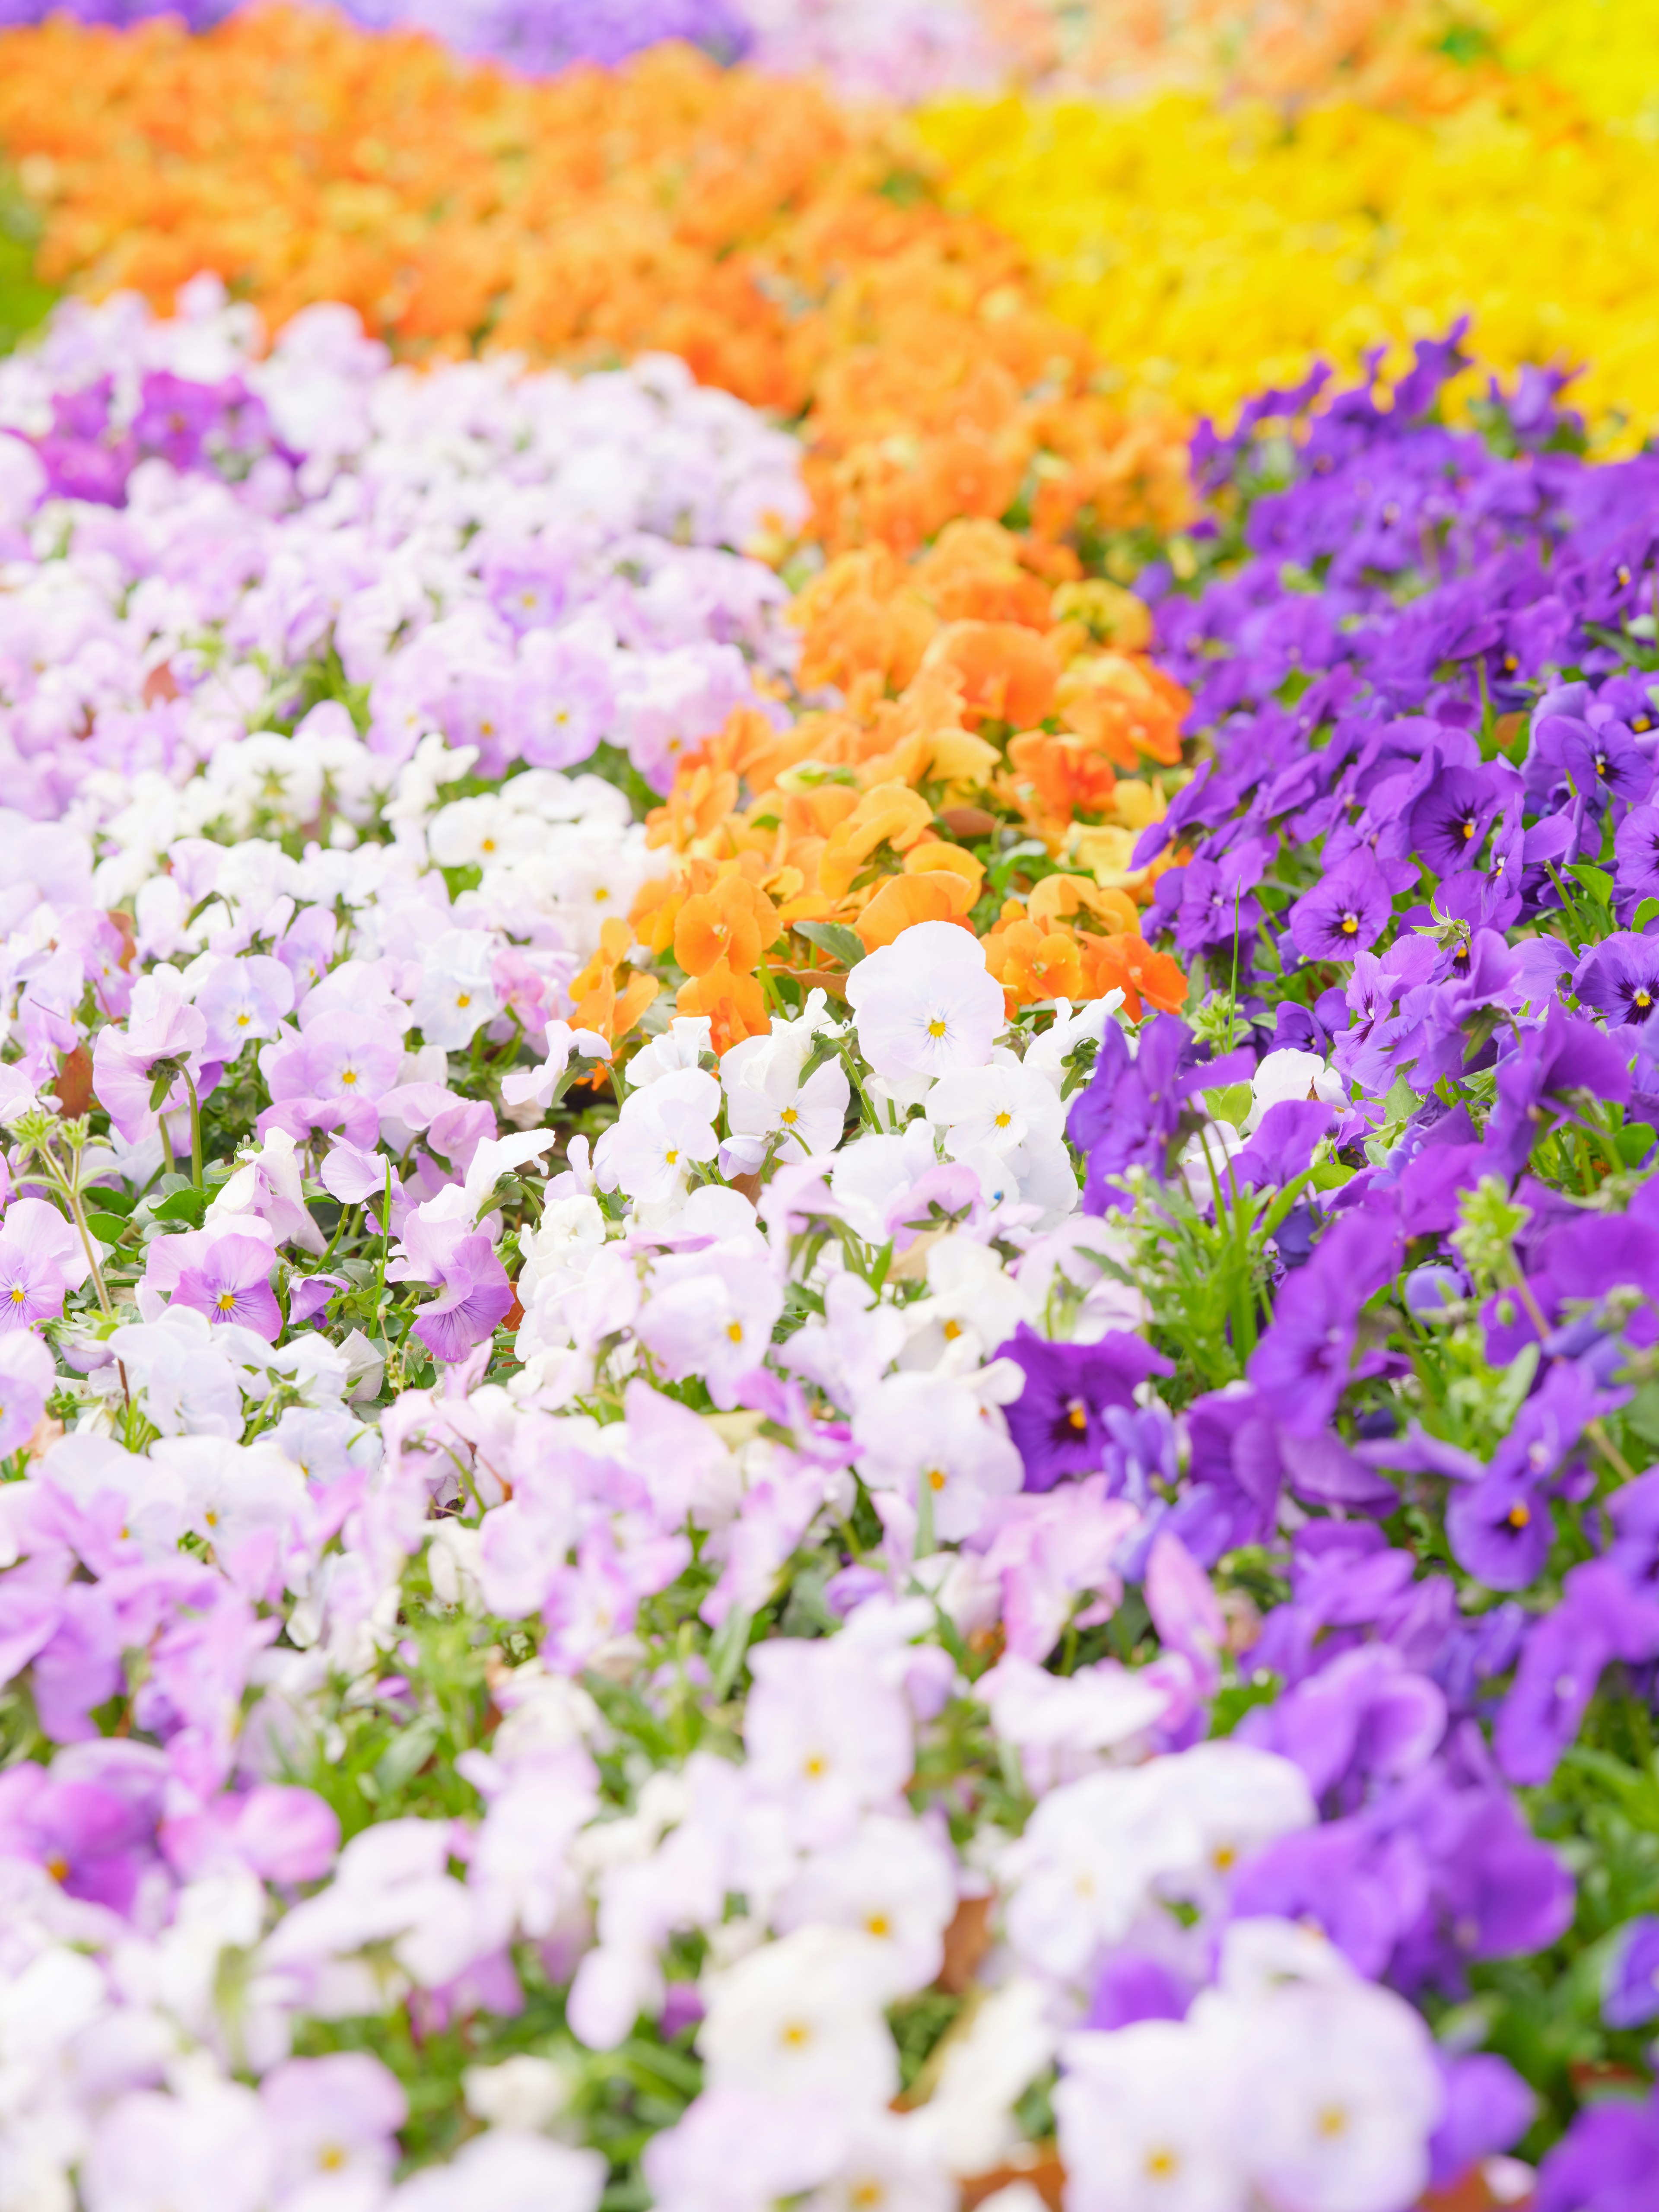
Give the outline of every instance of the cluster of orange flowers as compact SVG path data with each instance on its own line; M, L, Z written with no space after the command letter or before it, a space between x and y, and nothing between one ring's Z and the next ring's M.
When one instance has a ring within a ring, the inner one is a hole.
M958 520L908 564L883 545L842 553L799 597L803 684L838 686L842 704L805 713L783 732L755 710L743 710L680 769L665 803L647 817L649 841L673 854L672 871L646 884L630 917L639 941L684 971L678 1012L710 1016L717 1049L769 1028L779 976L838 991L848 951L872 951L922 920L977 927L1011 1010L1063 997L1075 1001L1121 988L1130 1014L1183 1004L1187 985L1177 963L1142 940L1138 913L1173 854L1138 870L1131 857L1139 832L1165 811L1161 769L1176 766L1187 695L1149 661L1150 621L1142 603L1108 581L1083 580L1063 547L1038 547L989 520Z
M665 349L687 359L700 379L803 420L818 538L833 549L878 540L910 551L954 516L1000 517L1022 501L1038 534L1173 524L1185 511L1185 449L1173 415L1137 417L1105 395L1090 342L1041 307L1018 249L980 219L945 212L890 123L848 112L817 86L719 68L684 47L659 47L614 73L581 68L541 83L459 62L421 36L367 34L327 12L276 7L244 12L201 38L164 19L119 34L58 21L0 36L0 143L46 222L40 268L50 281L98 294L128 286L163 307L198 270L214 270L276 325L308 302L343 300L409 356L498 347L580 363Z

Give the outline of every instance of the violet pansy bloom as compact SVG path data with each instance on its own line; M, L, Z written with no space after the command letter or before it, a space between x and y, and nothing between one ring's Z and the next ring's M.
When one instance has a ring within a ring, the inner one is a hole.
M440 1263L441 1296L422 1310L413 1330L437 1361L449 1364L465 1358L473 1347L487 1340L514 1305L514 1292L503 1267L487 1235L478 1232L460 1238L443 1256Z
M1631 1921L1622 1929L1603 1984L1602 2017L1610 2028L1626 2029L1643 2026L1659 2015L1659 1918L1646 1914Z
M1368 848L1361 847L1297 902L1291 911L1290 935L1297 949L1307 960L1349 960L1377 941L1393 916L1393 898L1376 858Z
M173 1296L173 1303L203 1312L214 1325L232 1323L246 1328L268 1342L276 1342L282 1328L282 1314L270 1282L272 1262L270 1248L258 1239L233 1232L216 1238L204 1255L180 1273Z
M1133 1407L1134 1386L1154 1374L1172 1372L1169 1363L1138 1337L1111 1331L1093 1345L1050 1343L1023 1322L1013 1338L999 1347L997 1356L1011 1359L1024 1370L1026 1381L1020 1396L1006 1408L1009 1431L1024 1462L1026 1491L1047 1492L1064 1477L1099 1468L1110 1442L1103 1417L1107 1408Z

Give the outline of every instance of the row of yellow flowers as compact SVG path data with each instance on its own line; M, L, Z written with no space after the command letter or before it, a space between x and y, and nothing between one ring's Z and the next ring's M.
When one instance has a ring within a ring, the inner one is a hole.
M1229 105L1181 90L1127 104L1091 98L959 100L938 102L917 118L923 145L944 166L948 204L989 218L1030 253L1054 310L1085 331L1130 385L1172 398L1182 410L1225 417L1252 390L1299 378L1318 356L1350 368L1377 343L1400 349L1469 312L1482 361L1504 371L1530 362L1583 364L1577 398L1605 451L1631 451L1659 431L1659 363L1647 304L1659 241L1659 9L1648 0L1576 0L1571 8L1504 0L1514 36L1504 51L1536 62L1530 73L1506 74L1488 62L1461 73L1457 103L1371 104L1336 97L1304 106L1276 94Z

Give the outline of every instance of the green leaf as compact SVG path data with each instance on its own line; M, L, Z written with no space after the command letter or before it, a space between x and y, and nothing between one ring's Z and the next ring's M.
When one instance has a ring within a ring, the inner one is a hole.
M93 1236L103 1243L112 1245L119 1242L131 1224L122 1216L88 1208L85 1216L88 1228Z
M708 1653L711 1678L709 1696L711 1704L722 1704L730 1693L742 1665L754 1619L753 1610L732 1607L713 1638Z
M1610 872L1589 863L1575 863L1566 871L1583 885L1594 901L1603 908L1609 907L1614 879Z
M818 948L841 962L849 969L866 956L866 947L855 931L843 924L805 921L794 925L797 932Z
M166 1222L184 1221L194 1229L200 1226L210 1200L210 1194L203 1188L185 1188L175 1192L154 1209L154 1218Z
M1638 1122L1621 1127L1616 1133L1615 1143L1625 1166L1634 1168L1639 1164L1655 1143L1656 1131L1651 1124Z
M1204 1094L1206 1103L1213 1119L1241 1129L1250 1110L1253 1101L1252 1086L1248 1083L1239 1083L1207 1091Z
M429 1758L442 1733L442 1724L435 1715L422 1713L395 1735L375 1765L374 1778L383 1795L392 1796L413 1779Z

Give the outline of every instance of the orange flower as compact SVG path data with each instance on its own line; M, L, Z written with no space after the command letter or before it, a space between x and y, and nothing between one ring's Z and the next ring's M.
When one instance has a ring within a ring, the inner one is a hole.
M1123 990L1126 1010L1133 1019L1140 1019L1144 1003L1162 1012L1177 1012L1186 1005L1188 980L1173 957L1148 947L1138 934L1124 933L1097 938L1085 933L1079 941L1086 961L1089 981L1086 996L1100 996L1116 988Z
M1027 899L1026 910L1030 920L1047 926L1058 920L1069 920L1085 912L1093 920L1106 924L1109 933L1135 933L1139 927L1135 902L1121 890L1101 888L1090 878L1057 872L1036 883Z
M632 936L629 924L614 917L602 926L600 950L569 987L573 1001L572 1027L593 1029L614 1042L627 1034L659 994L661 986L655 978L635 973L629 974L620 994L617 986L623 976Z
M1023 726L1041 721L1053 707L1061 670L1056 655L1046 640L1024 626L1010 623L960 622L949 624L934 637L922 661L923 670L948 670L960 680L966 718L971 725L987 717Z
M856 919L855 929L870 952L897 938L908 927L925 921L966 921L965 917L973 902L972 887L955 871L942 870L915 874L902 874L887 878Z
M1142 753L1170 766L1181 760L1180 726L1191 705L1190 696L1178 684L1146 660L1109 651L1073 664L1060 681L1054 702L1066 726L1088 739L1127 771L1136 770Z
M831 897L843 896L877 848L885 842L897 853L921 839L932 820L932 809L917 793L902 784L883 783L866 792L850 814L832 830L818 862L818 887Z
M677 1012L683 1016L708 1015L711 1020L711 1048L721 1055L733 1044L769 1031L770 1025L763 987L753 975L738 974L722 960L682 985L677 997Z
M771 900L739 874L725 875L709 891L688 897L680 908L673 933L674 957L690 976L700 976L723 962L739 973L753 970L762 953L781 934L777 911Z
M1086 988L1083 962L1077 940L1061 926L1045 930L1033 921L1021 918L1000 929L985 940L989 970L1021 1004L1036 1003L1063 996L1074 1000L1097 994Z
M1092 740L1070 733L1054 733L1040 730L1023 732L1010 740L1008 749L1012 787L1030 820L1066 825L1080 815L1105 813L1111 805L1118 778L1109 759Z

